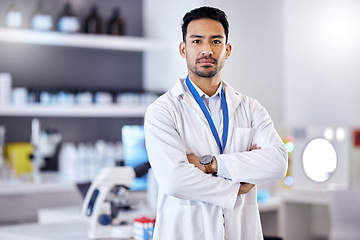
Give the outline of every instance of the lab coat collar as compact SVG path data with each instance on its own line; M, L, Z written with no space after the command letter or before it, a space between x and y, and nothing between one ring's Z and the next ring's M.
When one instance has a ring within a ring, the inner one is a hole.
M205 93L189 78L190 82L191 82L201 98L206 97L204 98L209 98L214 97L218 95L220 98L221 99L222 97L221 92L222 87L223 89L223 85L221 81L220 84L218 88L214 94L214 95L210 97L211 96L209 96ZM190 91L188 87L186 86L188 92Z
M184 78L178 80L175 85L170 91L171 94L175 96L178 100L182 100L194 111L205 121L207 122L207 121L205 117L200 108L193 97L192 97L190 92L186 89L185 79ZM226 81L222 80L221 80L224 87L225 94L228 106L229 114L229 118L231 118L237 108L243 100L243 98L242 94L234 90Z

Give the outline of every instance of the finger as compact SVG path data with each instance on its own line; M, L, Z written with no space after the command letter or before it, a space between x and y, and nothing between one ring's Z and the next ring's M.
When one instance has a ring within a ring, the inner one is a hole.
M261 146L259 146L256 144L255 144L251 147L250 151L254 150L261 149Z

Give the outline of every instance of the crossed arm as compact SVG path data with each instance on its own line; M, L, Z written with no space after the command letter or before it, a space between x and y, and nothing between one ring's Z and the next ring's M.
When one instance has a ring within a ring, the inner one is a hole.
M145 128L146 144L149 160L157 180L163 192L167 195L182 199L205 202L225 208L232 209L237 201L237 195L249 192L255 186L251 184L259 184L278 179L284 175L287 165L287 157L285 147L273 128L271 120L263 109L250 110L254 113L253 119L266 119L261 121L255 121L251 127L260 131L254 134L253 141L262 146L261 151L243 152L235 152L222 155L221 158L233 181L231 181L223 177L214 177L209 174L199 174L203 166L199 162L200 157L190 155L186 155L186 146L183 145L184 140L177 129L177 114L168 105L154 104L148 107L144 124ZM255 169L258 174L253 174ZM191 147L187 150L191 151ZM158 101L161 103L162 99Z
M188 161L196 167L204 172L206 172L205 169L204 164L203 166L200 162L200 157L193 154L187 154L187 157ZM238 194L239 195L248 193L255 185L250 183L242 182L239 189ZM215 157L212 164L212 168L216 171L213 172L217 172L217 162ZM249 151L257 150L262 148L256 144L254 144Z

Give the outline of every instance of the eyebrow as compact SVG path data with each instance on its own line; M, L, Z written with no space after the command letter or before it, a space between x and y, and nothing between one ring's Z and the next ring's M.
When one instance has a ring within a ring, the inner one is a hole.
M190 35L189 38L206 38L202 35L197 35L193 34L195 35ZM214 35L209 38L216 39L214 38L219 38L223 39L225 37L221 35Z

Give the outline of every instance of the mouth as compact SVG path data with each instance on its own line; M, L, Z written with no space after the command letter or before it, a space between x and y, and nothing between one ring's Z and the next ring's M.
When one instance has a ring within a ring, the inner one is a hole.
M207 67L212 66L217 63L216 59L212 58L199 58L198 60L197 58L197 63L198 63L202 66Z

